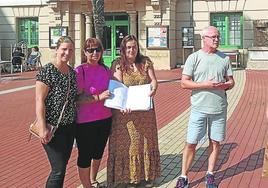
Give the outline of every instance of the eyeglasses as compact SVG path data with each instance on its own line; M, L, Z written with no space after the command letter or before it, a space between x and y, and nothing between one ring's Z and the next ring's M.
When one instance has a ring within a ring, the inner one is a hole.
M218 35L213 36L209 36L205 35L204 37L205 37L215 40L216 39L220 39L220 36Z
M84 51L87 51L89 53L94 53L94 51L99 52L101 52L101 48L88 48Z

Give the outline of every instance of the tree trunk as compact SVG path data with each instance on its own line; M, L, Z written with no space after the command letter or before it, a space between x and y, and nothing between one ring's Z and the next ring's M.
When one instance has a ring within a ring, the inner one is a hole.
M94 27L95 29L96 38L100 39L102 42L103 36L103 28L105 24L104 11L104 0L92 0L93 14Z

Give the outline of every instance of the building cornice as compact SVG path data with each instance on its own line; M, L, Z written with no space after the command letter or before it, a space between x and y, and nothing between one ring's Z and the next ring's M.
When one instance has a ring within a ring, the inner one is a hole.
M0 7L5 7L20 6L40 6L45 5L43 6L47 5L47 1L49 0L25 0L21 1L17 0L1 0L0 3Z

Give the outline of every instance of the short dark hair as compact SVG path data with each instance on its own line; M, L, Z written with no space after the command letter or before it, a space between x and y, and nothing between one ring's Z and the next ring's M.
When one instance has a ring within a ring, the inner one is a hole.
M82 58L82 63L88 62L87 61L87 56L86 58L85 53L87 48L91 48L91 46L95 45L99 48L101 49L101 57L99 61L98 60L98 64L103 65L104 65L104 62L102 57L104 49L102 43L99 39L95 38L88 38L85 42L83 47Z
M39 51L39 50L38 46L36 46L32 47L36 50L34 51Z

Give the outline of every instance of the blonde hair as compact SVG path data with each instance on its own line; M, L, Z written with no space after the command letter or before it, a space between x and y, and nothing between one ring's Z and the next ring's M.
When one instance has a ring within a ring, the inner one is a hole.
M56 44L57 44L56 47L56 49L58 49L62 43L72 43L74 46L74 43L72 39L70 38L72 37L66 36L61 36L58 40Z

